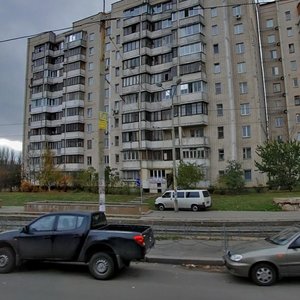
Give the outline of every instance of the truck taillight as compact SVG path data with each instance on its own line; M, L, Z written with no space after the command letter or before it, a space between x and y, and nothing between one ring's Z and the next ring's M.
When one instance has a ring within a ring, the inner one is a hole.
M134 236L134 239L137 244L141 246L145 246L145 241L143 235L138 235Z

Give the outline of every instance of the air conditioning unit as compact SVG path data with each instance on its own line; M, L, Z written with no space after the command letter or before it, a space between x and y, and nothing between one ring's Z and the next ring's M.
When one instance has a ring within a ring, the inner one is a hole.
M241 19L241 15L236 15L235 18L236 16L236 20L240 20Z

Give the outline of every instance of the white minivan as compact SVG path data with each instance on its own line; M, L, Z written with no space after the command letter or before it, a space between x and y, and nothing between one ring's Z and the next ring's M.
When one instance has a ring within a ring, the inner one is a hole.
M196 211L203 210L207 208L211 207L212 204L210 195L207 190L177 190L178 209L191 209L192 211ZM174 190L167 190L161 197L156 198L155 202L155 206L158 210L162 211L166 209L174 209L174 204L175 194Z

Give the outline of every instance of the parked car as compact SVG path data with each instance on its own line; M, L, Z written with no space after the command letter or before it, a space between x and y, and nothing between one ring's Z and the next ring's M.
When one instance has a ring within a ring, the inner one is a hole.
M132 260L142 260L145 256L146 252L153 246L155 242L151 226L108 224L104 212L61 212L59 213L50 213L42 216L20 230L9 231L0 233L0 273L7 273L13 271L15 267L25 261L30 261L34 260L43 261L51 261L76 262L87 263L91 274L97 279L109 279L121 268L129 265Z
M207 208L211 207L212 204L210 195L207 190L177 190L177 194L176 196L178 203L178 209L191 209L192 211L196 211L203 210ZM166 209L170 209L174 208L175 193L174 190L167 190L161 197L156 198L155 202L155 206L158 210L162 211Z
M300 226L295 226L286 229L268 238L251 242L247 242L228 250L224 257L226 266L230 273L237 276L248 277L254 281L257 285L266 286L272 285L279 279L283 277L300 276Z

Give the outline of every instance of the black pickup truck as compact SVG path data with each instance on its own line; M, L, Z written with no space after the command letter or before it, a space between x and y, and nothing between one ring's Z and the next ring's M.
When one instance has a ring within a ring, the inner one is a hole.
M7 273L13 271L15 267L25 261L35 260L42 261L55 261L87 263L91 274L97 279L109 279L119 270L125 266L129 266L130 262L134 260L142 260L149 249L154 246L155 242L151 226L130 225L108 224L104 212L59 212L46 214L38 218L20 230L8 231L0 233L0 273Z

